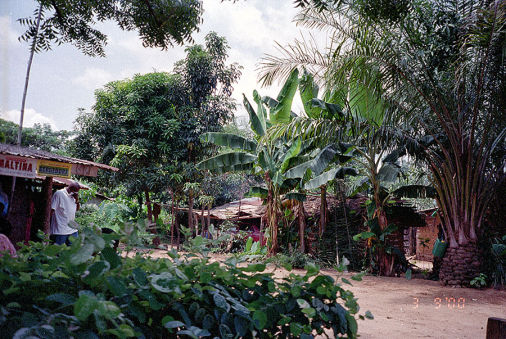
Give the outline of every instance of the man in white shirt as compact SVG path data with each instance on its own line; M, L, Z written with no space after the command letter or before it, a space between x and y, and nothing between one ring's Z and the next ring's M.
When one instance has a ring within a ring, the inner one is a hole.
M50 239L59 245L64 244L70 245L71 243L69 239L70 236L77 237L79 232L75 229L69 226L69 222L74 220L76 211L79 210L79 201L78 192L81 187L78 182L72 181L68 187L58 190L53 195L51 205Z

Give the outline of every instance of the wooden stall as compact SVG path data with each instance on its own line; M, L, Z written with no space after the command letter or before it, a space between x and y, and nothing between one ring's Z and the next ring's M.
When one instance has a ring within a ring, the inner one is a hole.
M0 143L0 198L6 203L4 215L13 227L10 236L12 243L33 239L39 228L48 234L49 231L50 214L51 210L50 205L53 190L67 186L71 176L76 175L93 177L97 176L98 170L118 171L118 168L85 160L63 156L40 150ZM14 192L11 190L15 179Z

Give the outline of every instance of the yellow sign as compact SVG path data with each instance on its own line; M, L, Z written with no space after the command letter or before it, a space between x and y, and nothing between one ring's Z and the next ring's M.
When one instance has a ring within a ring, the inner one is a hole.
M71 178L71 172L72 164L43 160L39 160L37 166L37 174L43 176L51 176L56 177Z

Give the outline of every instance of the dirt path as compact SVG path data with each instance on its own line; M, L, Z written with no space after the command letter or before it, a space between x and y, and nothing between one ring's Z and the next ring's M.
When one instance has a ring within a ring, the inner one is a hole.
M485 338L487 321L488 317L495 317L506 318L506 291L500 291L492 289L480 290L475 289L443 287L438 282L419 279L413 279L409 281L404 278L365 276L361 282L353 282L353 286L348 286L358 299L362 314L367 310L371 311L374 316L374 320L359 321L359 333L361 338L449 338L454 339L473 338ZM165 251L154 251L152 257L166 257ZM336 277L336 271L323 269L323 273ZM281 276L288 273L278 268L275 276ZM212 258L219 261L225 260L226 256L218 255ZM303 270L293 270L301 274L305 274Z

